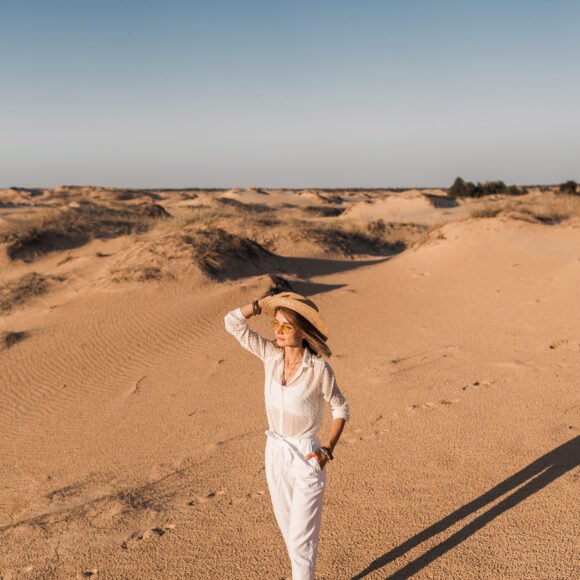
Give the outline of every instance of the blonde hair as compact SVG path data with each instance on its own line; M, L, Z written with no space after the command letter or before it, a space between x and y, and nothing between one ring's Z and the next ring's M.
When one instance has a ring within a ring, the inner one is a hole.
M324 356L328 358L332 357L332 352L326 343L326 340L316 327L309 322L304 316L293 310L282 306L277 306L274 315L280 310L292 324L301 331L306 336L302 340L303 347L309 349L311 353L317 356Z

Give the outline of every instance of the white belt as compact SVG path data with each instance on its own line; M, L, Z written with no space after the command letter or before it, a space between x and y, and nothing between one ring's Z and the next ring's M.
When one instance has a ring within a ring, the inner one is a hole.
M287 445L293 452L297 453L302 460L308 463L304 458L303 454L296 446L295 442L302 440L316 440L316 437L285 437L275 432L270 430L266 430L265 433L273 442L280 444Z

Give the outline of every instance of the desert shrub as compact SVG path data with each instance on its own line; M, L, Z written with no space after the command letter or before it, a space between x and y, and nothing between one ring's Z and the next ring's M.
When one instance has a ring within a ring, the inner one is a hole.
M167 279L175 279L175 277L172 273L163 271L159 266L136 265L119 268L111 269L111 278L114 283L125 282L134 282L161 281Z
M484 207L475 209L470 212L470 216L476 218L489 218L494 217L501 212L501 207Z
M448 190L449 196L454 197L468 197L472 196L473 183L469 183L464 181L461 177L457 177L452 185Z
M308 206L304 208L305 212L312 215L324 217L335 217L341 215L345 210L345 208L341 208L324 206Z
M517 195L523 195L527 194L527 189L524 187L519 187L515 185L510 185L508 188L508 192L507 190L508 195L516 196Z
M461 177L457 177L455 181L448 190L448 195L452 197L481 197L491 195L522 195L526 193L525 188L520 188L514 185L508 187L503 181L499 180L473 183L464 181Z
M0 335L0 350L2 350L10 348L19 342L20 342L29 336L29 333L25 331L18 332L14 331L9 331Z
M392 241L383 239L382 235L373 234L366 231L352 230L350 231L337 228L322 228L309 230L309 237L327 251L334 253L339 253L351 257L357 254L378 255L388 255L398 253L404 251L406 244L400 240Z
M38 221L31 221L0 235L0 243L6 244L6 251L11 260L20 259L28 261L52 251L75 248L84 245L93 238L113 238L135 232L139 233L148 230L153 221L165 216L165 210L159 206L145 205L132 209L117 209L90 203L84 203L78 207L70 207L45 217Z
M383 236L386 230L386 226L383 219L377 219L379 220L372 221L367 224L367 230L370 236L379 238Z
M62 275L44 276L36 272L31 272L15 280L0 286L0 312L5 314L10 312L14 306L22 304L32 297L44 294L48 291L51 280L63 281L66 278Z
M576 182L572 180L568 180L560 185L559 188L559 193L569 194L573 195L577 194L577 184Z
M545 213L539 212L534 214L538 221L544 224L551 225L556 225L568 219L570 216L566 214L557 212L547 212Z
M208 277L215 279L236 278L237 274L236 270L243 265L251 264L256 268L260 267L259 263L274 256L260 244L250 239L231 234L221 228L208 227L208 228L196 230L189 232L181 238L184 243L191 248L193 260Z
M145 204L139 207L143 213L143 214L151 218L163 219L167 219L172 217L170 213L162 206L158 204L152 203L150 204Z
M508 193L508 189L506 185L503 181L498 180L496 181L488 181L481 185L482 191L482 195L499 195Z

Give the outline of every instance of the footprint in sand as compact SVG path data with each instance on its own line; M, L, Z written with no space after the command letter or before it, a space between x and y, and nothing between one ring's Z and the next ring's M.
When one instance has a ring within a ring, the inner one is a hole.
M436 403L432 402L414 404L407 407L411 412L416 412L432 411L436 409L440 406L447 406L452 405L458 403L461 399L456 398L454 399L443 399Z
M431 411L435 408L435 404L433 403L426 403L424 404L413 404L408 407L409 410L414 411Z
M549 346L549 348L554 350L557 349L564 348L567 350L577 350L580 346L580 342L572 341L568 339L560 339L552 342Z
M227 493L223 490L219 490L217 491L210 491L204 495L196 495L193 499L188 502L188 505L192 506L206 503L220 497L224 496Z
M494 378L486 381L474 381L470 384L462 386L462 390L465 391L478 390L484 388L488 388L496 382Z
M352 445L362 441L376 440L384 433L388 431L388 429L383 429L376 425L372 424L376 422L371 422L372 429L369 431L360 428L354 429L349 432L341 436L341 442L347 445Z
M126 540L122 542L121 547L124 549L128 549L138 542L146 539L150 537L159 537L164 535L170 530L175 528L175 524L164 524L164 525L153 528L148 529L143 532L137 531L132 534Z
M248 492L242 497L233 497L229 500L227 505L230 506L236 505L242 502L247 500L260 498L265 495L265 490L259 490L255 492Z
M462 346L450 344L423 351L405 356L394 357L390 359L382 358L377 362L370 364L364 368L371 373L367 380L371 382L380 382L384 381L384 375L393 375L398 373L405 372L417 367L436 363L446 358L450 358L455 356L462 350Z

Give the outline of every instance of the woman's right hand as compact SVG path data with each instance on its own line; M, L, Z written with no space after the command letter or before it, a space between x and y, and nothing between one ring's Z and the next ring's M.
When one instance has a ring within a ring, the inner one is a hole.
M264 301L272 296L277 293L273 290L269 290L262 294L257 300L260 307L263 307Z
M258 299L258 303L261 308L263 308L263 303L269 301L267 300L273 296L284 296L289 294L289 292L281 289L280 287L276 288L272 288L261 295Z

